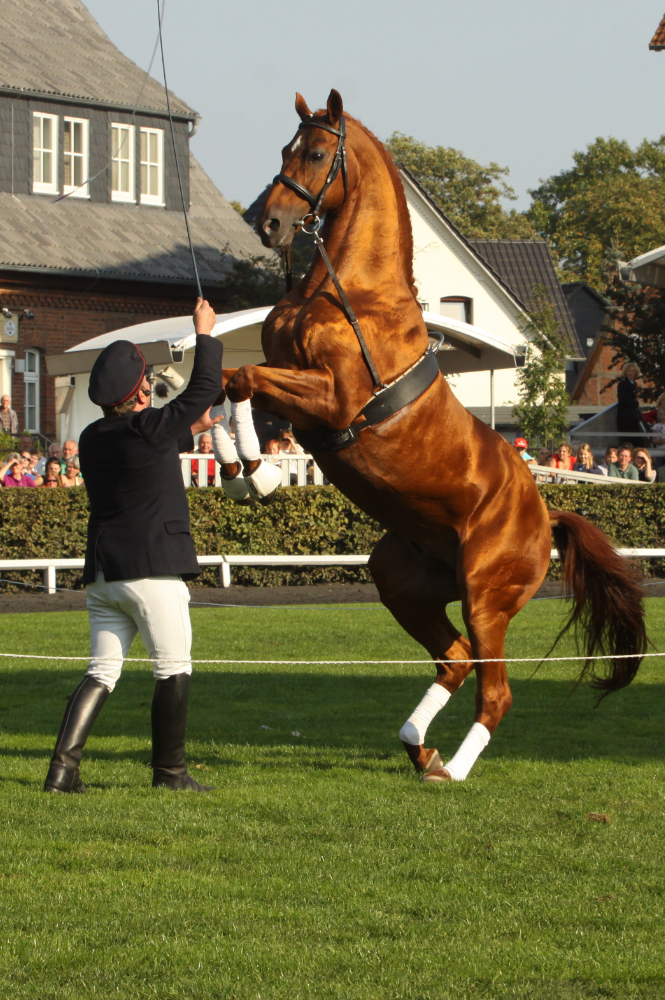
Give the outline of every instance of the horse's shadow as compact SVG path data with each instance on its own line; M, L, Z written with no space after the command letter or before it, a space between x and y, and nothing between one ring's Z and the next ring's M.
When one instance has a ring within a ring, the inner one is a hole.
M266 671L261 673L217 672L197 673L192 681L188 739L198 758L212 764L237 765L237 747L259 748L266 763L286 763L284 747L309 747L308 766L316 766L332 749L336 763L343 764L346 753L356 766L401 752L397 734L402 723L421 698L429 681L425 676L399 675L390 677ZM632 762L662 759L665 706L662 685L638 683L611 696L595 710L593 694L584 686L574 690L569 681L539 678L512 681L514 707L501 723L484 757L549 761L568 761L590 757ZM0 700L1 755L44 757L44 749L12 747L12 737L47 736L55 739L67 699L81 677L80 672L28 670L5 674ZM153 683L149 671L126 670L98 719L93 732L96 738L129 737L145 741L145 749L102 747L95 738L88 751L90 756L102 760L150 761L150 705ZM438 746L442 753L453 752L472 724L475 684L471 678L433 722L426 743Z

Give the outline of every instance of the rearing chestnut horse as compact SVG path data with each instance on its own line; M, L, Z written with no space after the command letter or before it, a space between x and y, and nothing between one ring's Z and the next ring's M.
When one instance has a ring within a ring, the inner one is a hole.
M388 530L372 552L369 567L383 602L407 632L426 648L437 664L437 678L399 734L411 760L426 781L463 780L512 702L503 655L507 624L539 588L549 564L553 532L562 559L564 579L574 594L573 609L566 627L578 622L585 635L585 653L631 654L628 659L613 659L594 683L604 694L622 688L635 676L646 641L640 590L631 570L601 532L578 514L546 510L527 465L500 435L469 413L458 401L435 365L414 284L410 217L399 176L385 148L359 121L344 115L341 96L332 89L326 109L313 114L300 94L295 101L301 123L293 140L282 150L283 168L269 192L257 226L266 247L287 248L299 226L314 231L325 212L322 238L337 285L319 253L305 276L267 317L261 338L268 367L246 366L226 373L228 396L234 401L251 398L256 406L289 420L330 481ZM444 766L438 752L424 747L427 725L475 666L477 679L475 723L455 756ZM446 613L447 603L460 600L468 639L453 626Z

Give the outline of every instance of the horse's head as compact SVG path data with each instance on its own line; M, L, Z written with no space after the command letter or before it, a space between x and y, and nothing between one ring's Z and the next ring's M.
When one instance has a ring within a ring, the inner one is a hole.
M346 187L346 164L345 160L343 107L341 95L334 89L330 92L326 110L312 113L301 95L297 93L295 106L301 122L294 139L282 149L282 169L269 192L262 212L256 221L256 227L265 246L276 248L289 246L304 217L312 214L314 208L319 215L341 206L345 199Z

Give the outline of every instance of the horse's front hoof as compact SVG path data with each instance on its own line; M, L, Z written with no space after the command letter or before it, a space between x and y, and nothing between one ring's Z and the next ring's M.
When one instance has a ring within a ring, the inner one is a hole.
M452 781L452 777L446 768L440 767L435 769L427 771L421 775L420 780L421 782L432 783L447 782Z
M443 767L443 763L438 751L434 748L428 749L421 745L419 746L409 744L403 741L403 745L407 753L417 772L421 774Z

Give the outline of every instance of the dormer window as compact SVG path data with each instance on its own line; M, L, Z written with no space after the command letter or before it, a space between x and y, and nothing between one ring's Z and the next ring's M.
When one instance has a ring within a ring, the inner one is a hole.
M112 131L112 201L135 202L134 137L134 126L130 125L113 123L111 127Z
M140 133L140 165L141 191L140 200L142 204L164 206L163 189L163 129L141 128Z
M63 190L65 194L70 194L74 197L89 198L88 186L85 182L88 177L88 121L84 119L64 118L64 169Z
M58 194L57 179L58 121L58 116L35 112L33 116L33 193Z

